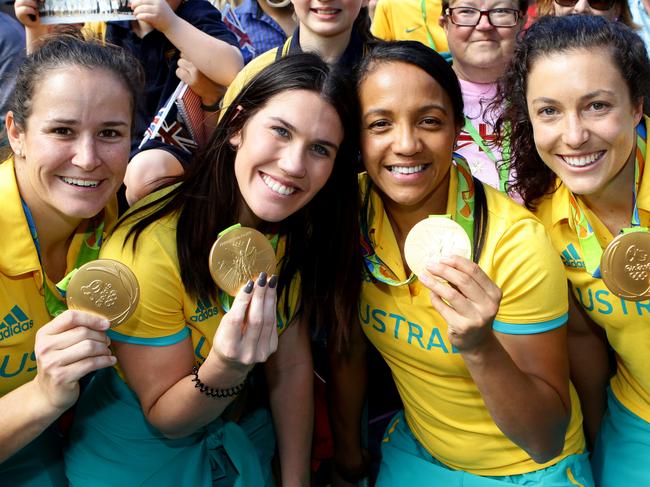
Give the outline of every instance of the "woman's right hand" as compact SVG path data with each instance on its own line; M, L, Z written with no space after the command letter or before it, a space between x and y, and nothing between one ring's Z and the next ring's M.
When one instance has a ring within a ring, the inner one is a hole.
M116 359L109 348L110 341L105 332L110 326L109 321L100 316L80 311L67 310L42 327L36 334L35 347L35 354L37 362L37 375L34 380L48 402L55 408L63 412L75 403L79 395L79 380L88 373L116 364Z
M38 27L41 25L40 20L37 0L16 0L14 4L14 10L16 18L26 27Z
M276 327L277 317L276 305L277 301L277 276L273 276L267 281L266 273L262 273L254 284L251 280L237 294L231 308L222 319L216 332L212 348L213 352L226 367L239 369L250 370L254 364L264 362L277 350L278 342L278 335Z

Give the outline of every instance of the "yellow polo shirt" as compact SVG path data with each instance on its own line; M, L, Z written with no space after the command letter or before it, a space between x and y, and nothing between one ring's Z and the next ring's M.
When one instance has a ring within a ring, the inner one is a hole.
M365 275L360 306L360 320L365 334L380 352L390 367L404 405L406 420L413 434L432 456L452 468L486 476L497 476L521 474L544 468L571 454L582 452L584 448L581 411L576 392L571 385L572 411L563 453L551 462L541 465L534 462L527 453L512 442L502 433L492 419L477 387L470 375L459 352L449 342L446 322L431 306L428 290L417 279L410 285L390 286ZM503 297L492 328L498 333L527 335L546 332L565 325L568 309L566 276L543 226L531 213L490 187L484 185L489 216L485 241L479 265L501 290ZM384 210L380 196L372 189L370 204L375 219L367 223L376 254L402 281L406 277L399 249L389 220ZM453 170L451 176L447 213L455 214L457 178Z
M439 24L439 20L442 13L442 2L438 0L425 0L426 18L426 27L422 10L422 0L379 0L376 5L375 13L372 22L371 31L374 36L387 41L404 40L411 40L418 41L431 48L427 34L427 26L434 42L436 52L444 52L449 50L446 35L443 28Z
M33 379L36 374L36 360L34 352L35 335L38 330L52 319L45 304L43 285L43 273L36 248L33 241L23 208L15 176L13 158L0 164L0 191L3 203L3 210L0 214L0 232L4 241L0 257L0 397ZM78 252L84 240L85 227L83 224L75 234L68 251L66 272L73 270L76 264ZM105 228L109 229L116 219L116 204L114 200L107 210ZM54 284L48 280L49 289L55 290Z
M219 301L207 298L195 299L186 292L181 278L176 243L176 231L178 212L160 219L146 228L139 237L134 253L131 239L125 243L125 238L134 221L132 216L121 222L101 249L101 258L110 258L124 263L133 271L138 280L140 288L140 300L135 313L129 320L108 333L112 340L151 346L163 346L178 343L190 335L197 363L202 363L210 351L217 328L225 313ZM148 203L169 192L171 188L165 188L140 201L138 206ZM279 335L288 327L288 320L278 312L277 328ZM293 281L291 291L290 309L295 311L297 279ZM284 249L284 239L279 240L276 255L279 261Z
M571 217L568 189L564 185L560 185L555 193L543 199L536 212L547 228L554 246L561 256L575 296L592 320L606 331L608 341L616 353L617 371L610 384L613 392L621 403L631 411L650 423L650 300L637 302L627 301L613 294L605 285L601 279L592 277L585 269L582 250ZM637 197L641 226L650 226L650 175L646 166ZM603 249L610 243L613 237L603 223L582 203L582 207ZM647 161L650 155L646 154Z

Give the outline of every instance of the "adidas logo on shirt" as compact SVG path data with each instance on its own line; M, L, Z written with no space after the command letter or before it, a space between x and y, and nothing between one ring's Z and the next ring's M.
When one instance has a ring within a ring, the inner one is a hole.
M585 269L585 265L579 254L572 243L567 246L567 247L560 255L563 262L566 267Z
M217 307L212 305L212 303L208 300L203 299L199 299L197 303L198 305L195 311L195 314L190 317L192 322L202 322L213 316L217 316L219 311Z
M15 305L6 316L5 315L0 324L0 342L13 337L14 336L29 330L33 327L33 320L29 319L19 306Z

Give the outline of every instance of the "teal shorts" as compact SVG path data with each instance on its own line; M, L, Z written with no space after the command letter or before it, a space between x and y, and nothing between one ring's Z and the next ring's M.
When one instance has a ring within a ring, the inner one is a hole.
M476 475L463 471L454 470L443 464L430 455L414 436L406 423L403 411L399 411L387 428L381 449L382 453L382 460L377 481L375 487L392 487L396 486L421 487L439 486L450 487L504 487L516 485L524 486L557 487L595 487L587 454L572 455L547 468L519 475L485 477Z
M270 414L267 409L259 409L245 417L238 423L218 419L188 437L170 440L146 421L136 394L119 378L113 368L99 371L79 399L68 447L65 452L66 475L72 487L122 487L141 486L208 487L215 485L241 487L272 487L271 462L275 448L274 430Z
M0 485L27 487L67 487L63 463L62 442L56 430L56 425L52 425L25 447L0 464Z
M597 485L603 487L615 487L650 486L650 424L633 413L620 403L611 390L608 390L608 409L603 419L592 458L592 466Z

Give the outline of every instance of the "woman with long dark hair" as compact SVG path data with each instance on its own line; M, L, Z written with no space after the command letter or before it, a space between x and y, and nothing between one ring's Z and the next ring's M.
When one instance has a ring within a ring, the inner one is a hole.
M283 485L307 485L312 422L312 365L309 344L309 322L328 327L333 337L345 342L346 330L341 327L355 317L359 282L350 271L358 267L356 232L357 177L353 161L356 154L353 104L343 79L317 55L303 54L286 58L260 72L238 95L220 122L211 141L180 184L151 195L124 218L109 241L102 257L117 259L131 267L141 283L141 303L130 321L110 333L120 368L96 378L81 402L67 458L67 473L72 485L86 485L92 477L94 485L134 485L160 478L176 486L227 485L234 478L246 485L271 485L270 461L274 452L273 425L265 407L250 411L230 404L245 388L248 374L256 363L264 363L277 439ZM236 224L263 232L274 246L279 265L274 275L261 274L239 290L233 302L213 281L208 266L210 249L216 237ZM259 389L260 383L251 381L249 389Z

